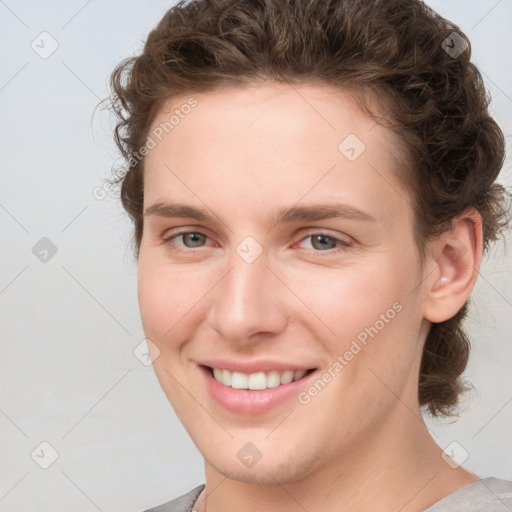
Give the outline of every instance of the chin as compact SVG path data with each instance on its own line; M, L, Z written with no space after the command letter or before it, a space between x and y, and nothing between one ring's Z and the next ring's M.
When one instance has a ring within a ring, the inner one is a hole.
M316 465L314 462L315 458L309 461L296 458L298 450L294 449L294 454L285 460L280 452L281 457L275 457L269 458L264 455L251 467L244 467L243 463L236 457L228 457L220 455L211 457L207 454L203 455L206 465L212 467L217 472L232 480L250 484L266 485L289 484L298 482L305 478L315 470Z

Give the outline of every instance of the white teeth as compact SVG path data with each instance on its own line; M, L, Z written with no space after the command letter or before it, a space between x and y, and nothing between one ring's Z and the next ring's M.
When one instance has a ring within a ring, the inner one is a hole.
M293 371L286 371L281 374L280 381L281 384L287 384L293 381L294 373Z
M218 380L227 386L231 386L232 377L231 376L231 372L228 370L222 370L222 376L221 380L217 379Z
M284 371L280 372L275 370L268 372L259 372L252 374L246 374L238 372L232 372L228 370L213 368L213 375L216 380L226 386L236 389L263 390L269 388L274 388L283 384L287 384L300 379L307 373L307 370L289 371Z
M307 370L299 370L295 372L294 371L294 375L293 379L294 381L298 380L304 376L306 374Z
M254 374L250 374L248 380L248 385L249 389L254 390L259 390L266 389L266 377L264 372L259 372Z
M242 373L236 372L232 372L231 379L231 387L235 389L248 389L248 375Z
M271 371L266 374L266 387L269 388L273 388L279 386L281 382L280 381L280 375L278 371Z

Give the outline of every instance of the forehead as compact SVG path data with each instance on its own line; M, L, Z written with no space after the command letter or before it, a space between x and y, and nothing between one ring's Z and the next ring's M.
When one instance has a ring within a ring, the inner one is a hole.
M212 91L175 97L164 104L154 119L149 135L155 139L155 145L145 159L145 203L170 196L175 199L185 197L197 201L199 194L218 195L235 203L257 197L266 202L284 203L299 200L307 194L309 199L351 199L342 197L349 190L353 200L363 196L385 203L403 199L406 195L396 177L396 144L391 133L377 123L361 110L354 96L348 91L319 83L283 84L269 83L239 87L223 87ZM237 197L229 194L236 189Z
M216 136L222 137L222 148L231 150L229 134L232 140L236 140L249 134L269 139L276 135L291 142L290 136L294 137L297 142L304 139L334 139L342 137L347 130L364 138L366 133L375 127L375 122L362 112L358 106L355 95L348 90L321 83L309 83L291 84L268 81L263 83L238 86L220 87L208 92L181 95L168 100L159 110L152 124L151 132L161 130L163 138L171 133L180 141L180 145L185 143L196 144L196 140L190 140L187 125L192 125L198 136L203 136L203 145ZM247 140L244 147L249 150L251 141ZM192 102L196 105L192 108L186 106ZM195 121L199 116L201 127ZM180 132L184 135L180 139Z

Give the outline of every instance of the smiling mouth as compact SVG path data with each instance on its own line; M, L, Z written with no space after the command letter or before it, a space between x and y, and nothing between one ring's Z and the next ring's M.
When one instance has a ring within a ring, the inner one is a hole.
M224 386L239 390L262 390L274 388L294 382L304 378L317 369L301 370L293 371L289 370L283 371L274 370L266 372L258 372L250 374L205 366L215 380Z

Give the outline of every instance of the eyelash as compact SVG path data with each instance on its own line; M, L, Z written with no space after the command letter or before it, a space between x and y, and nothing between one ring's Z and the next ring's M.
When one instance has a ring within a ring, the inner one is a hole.
M312 249L305 249L310 253L330 255L337 254L343 251L345 251L351 248L353 244L322 232L312 232L302 238L299 242L302 242L307 239L314 236L323 236L328 239L336 241L339 245L335 248L323 251ZM199 231L182 230L173 234L173 235L163 239L166 244L170 246L175 246L173 240L185 234L197 234L206 236L208 240L208 236ZM187 252L203 248L201 247L195 248L177 249L178 252Z

